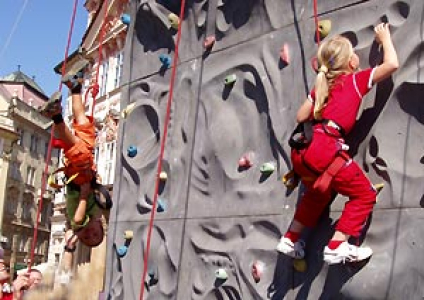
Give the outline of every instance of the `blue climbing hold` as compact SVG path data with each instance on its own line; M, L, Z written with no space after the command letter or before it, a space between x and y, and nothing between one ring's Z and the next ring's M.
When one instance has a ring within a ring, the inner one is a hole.
M118 246L117 252L118 256L122 258L123 257L127 254L128 247L126 246L120 246L119 248Z
M137 154L137 150L136 146L135 146L132 145L128 147L127 151L128 157L131 157L132 158L136 156Z
M131 18L129 14L122 14L121 16L121 20L123 24L128 25L130 24Z
M170 67L172 62L172 58L168 55L164 54L160 54L159 58L161 62L164 67L168 68Z
M166 209L166 205L165 201L161 198L158 198L157 201L157 212L164 212Z

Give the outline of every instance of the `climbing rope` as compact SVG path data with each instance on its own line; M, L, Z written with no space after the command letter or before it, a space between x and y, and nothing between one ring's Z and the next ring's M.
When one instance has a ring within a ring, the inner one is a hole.
M30 255L30 260L28 264L28 271L30 270L34 260L35 248L37 243L38 233L39 219L43 204L43 196L45 192L46 188L46 178L48 171L49 163L51 159L52 146L54 137L54 129L52 126L51 130L50 139L47 152L47 155L45 159L45 166L43 176L42 174L41 191L37 211L37 215L34 228L33 237ZM72 38L73 31L78 3L78 0L74 0L73 12L72 14L66 49L65 52L64 62L62 66L62 74L64 74L66 67L70 45ZM59 83L59 90L61 91L62 87L61 80Z
M96 99L99 91L99 86L98 81L99 77L100 67L102 60L103 41L105 33L105 26L107 18L108 8L108 0L104 0L103 4L102 4L104 7L104 11L102 25L99 37L98 58L97 66L96 70L96 74L94 82L87 90L86 93L86 98L89 91L91 91L91 93L93 101L91 115L93 118L96 103ZM103 69L103 74L108 71L104 69Z
M318 46L320 43L320 36L319 27L318 10L318 5L317 0L314 0L314 4L313 7L314 11L314 15L316 34L316 39Z
M144 283L146 279L148 268L148 261L150 250L151 238L153 226L154 219L156 211L160 181L160 175L162 167L162 163L164 155L164 151L170 117L171 107L173 96L174 86L177 68L178 64L179 46L181 37L182 25L182 20L184 19L185 5L185 0L181 0L181 7L180 12L178 29L172 68L167 106L166 115L164 121L164 129L161 142L159 158L158 159L157 171L153 199L153 201L150 218L147 236L145 254L144 252L143 270L141 282L141 287L139 300L143 300L144 298L145 285Z

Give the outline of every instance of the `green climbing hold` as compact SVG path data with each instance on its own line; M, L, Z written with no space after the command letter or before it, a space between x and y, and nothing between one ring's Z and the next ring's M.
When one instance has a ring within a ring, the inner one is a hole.
M275 167L274 163L270 162L267 162L263 164L260 169L260 172L264 174L270 174L274 172L275 171Z

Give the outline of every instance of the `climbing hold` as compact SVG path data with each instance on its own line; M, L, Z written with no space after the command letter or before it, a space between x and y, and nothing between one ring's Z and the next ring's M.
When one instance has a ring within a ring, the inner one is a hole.
M166 181L168 178L168 176L166 172L165 171L161 171L159 175L160 180L162 181Z
M137 154L137 147L132 145L128 147L127 151L128 157L132 158L136 156Z
M265 163L261 166L260 171L261 173L266 174L268 175L273 173L275 170L275 166L273 162L267 162Z
M320 38L321 39L323 39L328 36L331 30L331 20L320 20L318 23L318 30Z
M282 180L283 184L289 189L292 190L296 188L298 186L299 182L299 178L294 171L295 170L290 170L289 172L284 175L283 174Z
M133 238L133 231L129 230L126 230L124 233L124 239L127 240L132 240Z
M252 268L251 273L254 280L257 284L259 282L262 276L264 269L265 265L263 262L259 261L255 261L252 266Z
M168 55L164 54L160 54L159 59L161 62L163 66L163 67L168 68L169 68L172 62L172 58Z
M121 20L123 24L128 25L130 24L131 18L129 14L122 14L121 16Z
M204 43L204 48L208 50L210 50L214 45L216 41L216 40L215 36L209 36L205 38Z
M159 212L164 212L166 209L166 203L163 199L159 197L157 200L157 207L156 211Z
M384 183L377 183L379 184L374 184L374 189L376 190L377 194L381 192L381 191L384 187Z
M123 257L127 254L128 247L126 246L120 246L119 248L118 246L117 252L118 256L122 258Z
M129 104L123 111L122 110L121 117L125 119L125 118L129 117L128 116L133 110L135 106L135 103L133 103Z
M232 74L225 77L225 85L231 85L235 83L237 79L237 76L234 74Z
M228 279L228 274L226 270L222 268L220 268L215 271L215 276L217 279L224 280Z
M280 51L280 58L283 63L287 65L291 64L290 63L289 48L287 44L284 44Z
M253 156L254 156L252 152L250 152L243 154L243 155L239 160L238 165L239 163L239 167L244 168L249 168L253 166Z
M313 70L317 73L318 73L318 61L317 57L313 57L311 60L311 66Z
M306 271L307 269L307 264L305 259L294 259L293 261L293 265L294 269L298 272L302 272L302 273Z
M168 15L168 19L172 28L177 29L178 29L180 21L179 17L176 14L172 13L171 13Z

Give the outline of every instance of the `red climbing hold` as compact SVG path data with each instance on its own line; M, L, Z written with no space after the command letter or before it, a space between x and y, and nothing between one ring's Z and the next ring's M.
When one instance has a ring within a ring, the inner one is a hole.
M291 64L290 63L289 48L287 44L284 44L281 49L280 52L280 58L283 63L287 65Z

